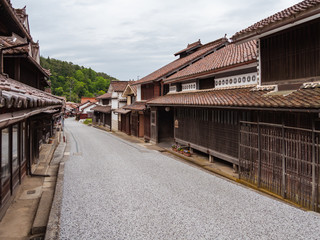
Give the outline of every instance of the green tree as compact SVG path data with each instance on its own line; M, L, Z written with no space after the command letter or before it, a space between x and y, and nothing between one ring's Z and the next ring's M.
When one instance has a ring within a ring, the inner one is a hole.
M62 96L64 92L63 88L61 87L56 88L54 90L54 94L60 96Z
M45 58L41 57L40 62L43 67L50 70L52 75L50 77L52 93L61 96L66 96L69 101L79 102L82 96L91 97L104 94L108 90L111 80L118 80L105 73L100 72L98 73L90 68L86 68L72 63L72 62L61 61L50 57Z

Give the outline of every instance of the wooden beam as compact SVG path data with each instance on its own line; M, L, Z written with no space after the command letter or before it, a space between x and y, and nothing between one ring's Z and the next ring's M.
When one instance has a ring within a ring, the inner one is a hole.
M215 157L222 159L226 161L234 164L239 165L239 159L236 158L216 151L199 145L188 142L178 138L175 138L175 141L180 144L185 145L198 150L202 152L207 153Z

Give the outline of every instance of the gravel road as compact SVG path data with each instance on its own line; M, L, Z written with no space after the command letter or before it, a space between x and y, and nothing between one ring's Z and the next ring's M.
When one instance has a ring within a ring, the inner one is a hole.
M64 190L62 205L60 235L60 239L95 239L206 239L320 239L320 214L301 210L258 193L252 190L208 173L197 168L176 160L153 150L149 150L136 144L127 142L109 133L79 123L69 118L65 124L70 136L71 146L70 158L65 165Z

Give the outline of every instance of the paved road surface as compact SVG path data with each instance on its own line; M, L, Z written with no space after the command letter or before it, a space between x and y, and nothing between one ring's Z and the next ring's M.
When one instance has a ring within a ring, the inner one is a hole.
M70 132L71 150L70 157L65 166L64 191L62 206L60 239L185 239L320 239L320 215L313 212L306 212L260 194L249 189L220 178L194 167L166 156L160 153L120 139L111 134L79 123L69 118L65 123L66 129Z

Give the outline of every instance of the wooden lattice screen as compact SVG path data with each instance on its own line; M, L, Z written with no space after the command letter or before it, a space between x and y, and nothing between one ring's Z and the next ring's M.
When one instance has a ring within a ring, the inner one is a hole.
M319 211L320 198L319 194L320 147L319 139L320 135L320 131L313 129L306 129L270 123L240 121L240 133L239 160L240 178L284 197L306 208Z

